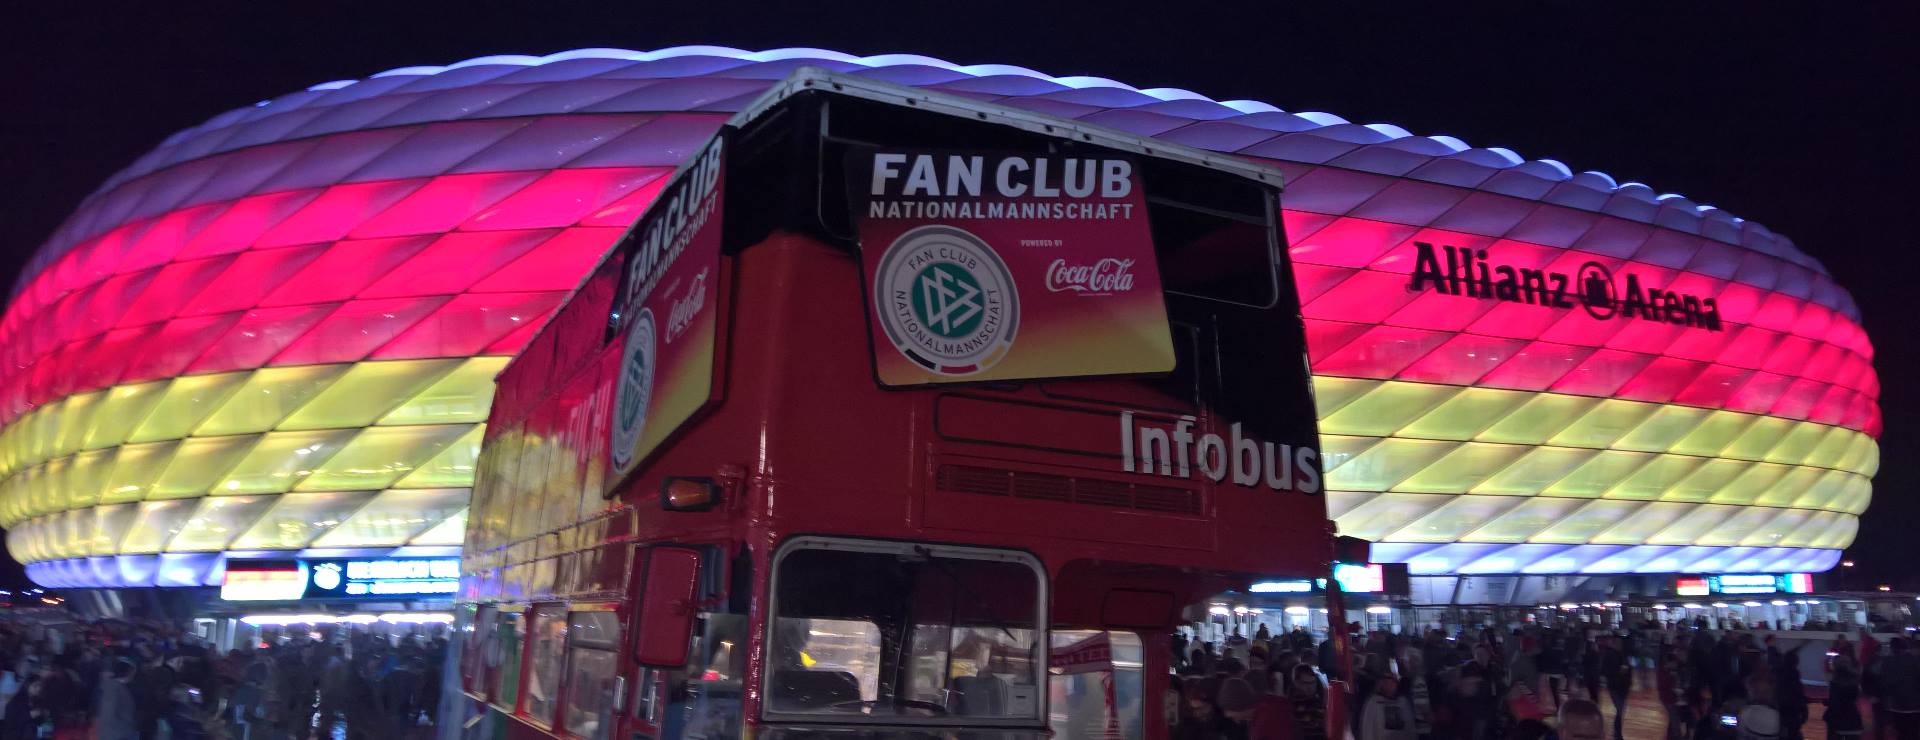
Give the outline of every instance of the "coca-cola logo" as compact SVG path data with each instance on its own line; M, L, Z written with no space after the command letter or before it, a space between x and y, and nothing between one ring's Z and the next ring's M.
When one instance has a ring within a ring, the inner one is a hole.
M1055 259L1047 270L1046 287L1050 292L1075 292L1084 295L1107 295L1127 292L1133 289L1132 259L1103 258L1092 264L1070 264L1064 259Z
M667 323L666 341L671 343L687 330L706 302L707 288L707 271L703 270L695 276L685 294L672 302Z

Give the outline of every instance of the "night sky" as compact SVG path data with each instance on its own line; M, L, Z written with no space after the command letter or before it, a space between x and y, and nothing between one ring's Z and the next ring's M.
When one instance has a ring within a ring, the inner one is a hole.
M1919 14L1911 4L1796 7L1518 3L1497 10L1451 3L1180 3L1133 7L1109 2L1056 10L1055 3L885 3L795 3L738 9L710 1L681 3L687 12L652 9L662 3L484 5L411 2L338 4L359 10L325 13L334 3L133 4L21 3L8 8L0 35L0 284L11 285L19 265L97 184L172 133L228 110L326 81L501 53L542 54L583 47L655 48L709 43L751 49L808 45L859 54L913 52L965 63L1010 63L1052 74L1105 76L1141 87L1181 87L1219 99L1253 98L1292 111L1329 111L1360 123L1391 122L1420 135L1445 134L1647 184L1759 221L1823 262L1861 305L1883 387L1882 468L1852 556L1860 565L1850 587L1889 582L1920 590L1916 461L1920 442L1912 423L1920 398L1908 382L1920 357L1920 334L1906 318L1920 285L1920 260L1910 256L1920 148L1906 110L1920 88L1920 59L1910 35ZM22 582L17 565L5 562L0 583Z

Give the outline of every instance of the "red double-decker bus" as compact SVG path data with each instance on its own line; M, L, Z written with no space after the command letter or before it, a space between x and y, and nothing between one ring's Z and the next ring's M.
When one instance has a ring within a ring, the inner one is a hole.
M1255 164L1017 110L803 68L739 115L665 186L654 204L501 377L478 468L463 565L457 671L441 726L465 737L686 738L803 737L1166 737L1171 630L1205 610L1207 598L1261 579L1325 577L1333 556L1300 316L1279 222L1279 174Z

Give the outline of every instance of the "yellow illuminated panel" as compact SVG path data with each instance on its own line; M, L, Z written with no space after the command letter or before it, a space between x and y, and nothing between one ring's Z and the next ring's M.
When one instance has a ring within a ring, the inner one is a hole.
M1424 468L1451 450L1457 444L1450 442L1390 438L1382 440L1326 474L1328 487L1346 490L1388 490L1395 484Z
M475 357L463 360L458 367L380 419L379 425L408 425L458 423L476 423L486 420L494 393L494 379L511 358L504 357Z
M166 547L168 552L214 551L226 548L231 541L240 534L240 530L273 503L270 496L224 496L204 498Z
M1715 459L1706 462L1681 481L1668 489L1662 495L1661 500L1705 502L1710 500L1713 495L1744 472L1752 463L1737 460Z
M1463 537L1463 541L1480 542L1522 542L1578 509L1584 502L1579 500L1544 497L1525 499L1512 509Z
M117 386L109 391L94 415L92 424L85 436L84 448L100 449L125 443L135 426L145 418L159 400L167 385L166 380L138 384Z
M1593 540L1610 528L1620 525L1645 505L1639 502L1611 500L1597 500L1583 503L1580 509L1564 516L1529 538L1530 542L1576 544L1583 544Z
M1536 445L1544 443L1555 433L1599 403L1599 399L1555 394L1536 394L1518 409L1498 421L1476 438L1481 441Z
M106 486L102 489L99 499L102 503L120 503L138 501L145 498L148 490L170 461L174 450L178 445L177 441L134 445L130 444L120 447L114 461L113 471L108 475Z
M1371 500L1357 506L1335 520L1341 533L1369 539L1383 539L1409 522L1417 520L1450 501L1453 497L1442 495L1387 493L1372 494Z
M1474 489L1491 476L1506 468L1533 448L1524 446L1482 443L1465 443L1458 446L1445 456L1396 485L1395 490L1431 493L1454 493Z
M1458 392L1457 387L1414 383L1389 383L1346 404L1340 410L1320 419L1321 430L1326 433L1377 436L1385 436L1393 434L1422 414Z
M1473 489L1472 493L1525 496L1537 494L1547 486L1559 480L1597 454L1595 450L1551 447L1534 447L1516 462Z
M402 544L466 508L468 497L467 489L419 489L415 490L391 490L382 492L342 524L323 535L315 542L314 547L354 547Z
M1672 446L1671 451L1682 454L1710 457L1716 456L1757 420L1757 416L1715 410Z
M1400 431L1402 436L1424 438L1466 440L1474 437L1527 401L1533 395L1525 392L1486 388L1468 388L1462 390Z
M394 488L444 488L468 486L473 483L475 466L479 455L485 425L476 424L467 432L432 458L421 464L411 473L394 484Z
M1654 404L1615 399L1601 401L1590 410L1549 439L1549 444L1583 447L1607 448L1648 419L1660 407Z
M1545 489L1544 493L1550 496L1599 497L1621 481L1626 479L1657 457L1647 453L1611 450L1597 452L1583 464Z
M409 544L422 546L431 545L457 545L462 544L466 531L468 509L463 509L449 517L443 522L431 528L413 539Z
M90 546L90 554L96 556L112 555L118 553L120 544L130 530L138 509L138 504L121 504L117 505L100 506L93 509L94 517Z
M1459 540L1469 532L1480 527L1495 517L1523 503L1524 499L1512 497L1467 495L1450 497L1450 501L1433 512L1389 536L1393 541L1427 542Z
M467 431L468 427L457 425L437 425L414 427L371 427L362 431L342 449L315 469L296 489L303 491L338 490L365 490L385 488L437 454Z
M1717 453L1722 456L1751 460L1760 460L1765 458L1768 452L1785 439L1789 431L1796 423L1790 420L1776 417L1757 417L1729 446Z
M190 500L146 501L138 505L136 518L122 542L120 552L125 554L156 553L162 550L192 514L198 503Z
M250 374L242 372L180 377L170 382L151 412L129 436L128 441L137 443L182 438L194 429L243 385Z
M318 493L292 493L270 497L276 505L235 540L233 547L237 549L299 549L311 546L314 540L346 520L373 498L375 492L322 492Z
M264 368L251 373L244 385L223 405L195 430L195 434L205 436L267 431L303 407L337 381L347 370L347 366L337 365Z
M1336 412L1346 404L1375 388L1383 385L1383 381L1312 375L1312 382L1316 407L1319 416L1323 418Z
M260 436L260 440L211 487L215 493L281 493L287 491L311 474L315 468L328 460L356 435L356 430L341 429L307 432L270 432Z
M300 430L361 427L368 425L412 398L460 364L458 359L367 362L355 365L329 387L301 405L277 427L284 430Z
M1667 451L1704 421L1713 412L1705 409L1673 405L1661 405L1645 420L1614 443L1614 447L1620 449L1653 452Z
M149 488L147 496L148 500L205 496L223 473L242 459L259 439L260 435L243 434L220 437L205 437L182 440L174 450L170 462Z

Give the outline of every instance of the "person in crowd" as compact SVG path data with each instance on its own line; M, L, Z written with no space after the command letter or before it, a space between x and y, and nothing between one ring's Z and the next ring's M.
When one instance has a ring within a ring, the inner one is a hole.
M1400 695L1398 678L1390 674L1375 677L1372 693L1365 698L1358 711L1359 723L1358 740L1417 740L1419 734L1412 704L1407 697Z
M1579 669L1581 681L1588 699L1596 704L1600 702L1600 691L1604 681L1604 674L1601 663L1600 647L1583 635L1578 640L1580 647Z
M1898 740L1920 740L1920 655L1915 655L1910 638L1896 637L1891 642L1891 654L1883 659L1884 665L1880 673L1880 687L1886 714Z
M1218 710L1231 723L1233 733L1248 740L1294 740L1297 736L1290 702L1282 697L1261 693L1247 680L1230 677L1221 683L1216 700Z
M1221 682L1212 678L1189 677L1183 685L1184 711L1173 732L1173 740L1236 740L1243 736L1234 725L1218 708L1216 697Z
M1822 718L1830 737L1836 740L1856 740L1864 734L1864 719L1859 709L1860 693L1860 678L1857 660L1851 652L1845 649L1836 641L1829 682L1829 691Z
M1603 674L1606 689L1614 709L1613 740L1625 740L1623 726L1626 710L1634 676L1634 669L1620 638L1616 636L1606 636L1598 663L1599 673Z
M1434 734L1434 718L1431 689L1422 651L1411 649L1403 649L1404 656L1402 664L1405 668L1402 673L1401 683L1413 713L1415 733L1422 738L1428 738Z
M1291 704L1298 738L1321 738L1326 736L1325 720L1326 699L1325 690L1320 678L1312 666L1303 662L1295 666L1288 682L1289 688L1287 696Z
M1547 687L1547 692L1551 694L1556 712L1561 707L1564 696L1562 692L1566 677L1566 652L1559 635L1550 635L1546 639L1536 659L1537 673L1544 677Z
M1665 740L1690 740L1696 719L1692 710L1696 704L1692 699L1692 690L1688 680L1692 672L1687 664L1688 652L1685 642L1677 642L1664 648L1658 664L1656 678L1658 695L1667 717Z
M133 693L128 684L133 679L135 671L132 662L121 660L114 663L107 678L100 683L92 714L91 740L132 740L138 737Z
M1589 700L1575 698L1564 703L1559 710L1555 735L1560 740L1606 740L1606 726L1604 716L1598 703Z
M1799 652L1801 648L1797 646L1779 653L1771 668L1773 676L1774 705L1781 715L1781 735L1784 740L1803 740L1802 730L1809 716L1809 704L1799 667Z

